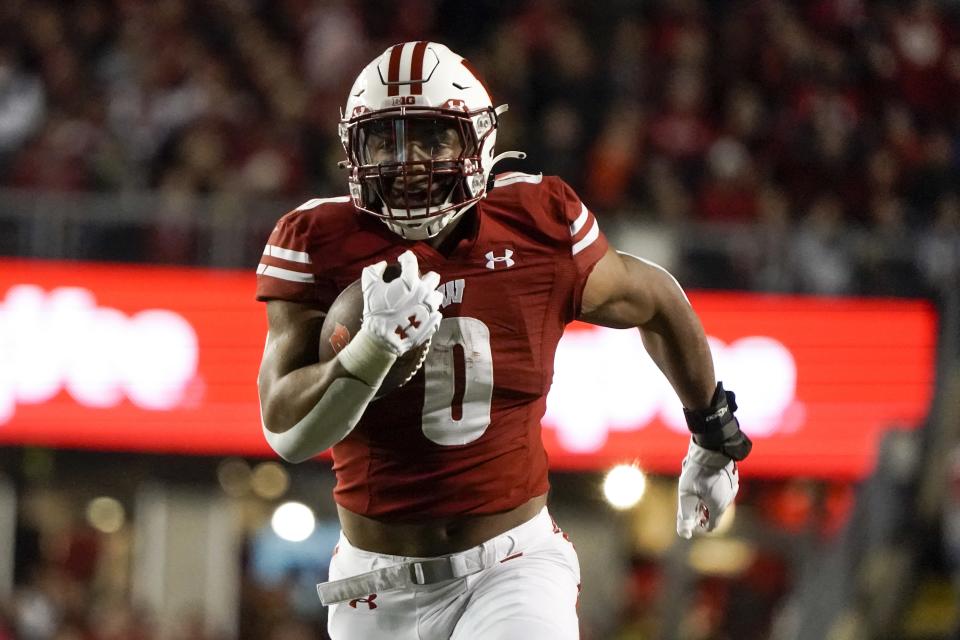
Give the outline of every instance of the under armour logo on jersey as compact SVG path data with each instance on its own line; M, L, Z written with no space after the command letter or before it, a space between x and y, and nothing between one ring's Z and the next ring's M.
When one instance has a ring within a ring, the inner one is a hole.
M374 602L377 597L377 594L371 594L366 597L354 599L349 602L349 606L356 609L359 603L363 603L367 605L369 610L375 609L378 605Z
M515 262L512 258L514 251L511 249L504 249L504 256L496 256L493 251L490 251L485 254L487 260L486 264L486 268L491 269L495 269L498 263L503 263L504 268L508 268L514 266Z

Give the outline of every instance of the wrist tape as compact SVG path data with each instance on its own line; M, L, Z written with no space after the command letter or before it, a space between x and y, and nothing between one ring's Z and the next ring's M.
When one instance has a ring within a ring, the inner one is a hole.
M692 410L684 409L684 415L689 429L693 435L693 441L701 447L723 453L733 459L739 461L745 459L752 448L752 442L741 430L734 413L737 408L734 392L723 389L722 382L718 382L709 408L701 410Z
M342 367L354 376L365 382L374 389L378 388L397 359L397 355L383 346L365 329L361 328L350 342L338 353L337 357Z

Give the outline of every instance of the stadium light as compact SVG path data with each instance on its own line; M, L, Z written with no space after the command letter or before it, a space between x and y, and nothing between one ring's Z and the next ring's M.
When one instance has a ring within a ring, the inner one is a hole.
M604 496L610 505L619 510L625 510L633 507L641 500L646 488L646 477L642 470L635 464L622 464L614 467L607 473L603 485Z
M251 483L254 493L263 499L272 500L279 498L288 490L290 481L289 475L282 465L273 461L266 461L258 464L252 471Z
M271 525L276 535L285 540L293 542L300 542L308 538L314 531L316 522L313 511L307 506L301 503L291 501L279 505L272 516Z
M93 499L88 504L86 510L86 517L89 524L98 531L108 534L115 533L123 527L125 520L125 511L120 502L110 497L102 496Z

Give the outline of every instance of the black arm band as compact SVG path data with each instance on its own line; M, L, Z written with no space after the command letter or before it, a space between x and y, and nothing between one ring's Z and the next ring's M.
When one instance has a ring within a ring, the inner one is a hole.
M735 394L725 390L719 381L708 409L698 410L684 409L684 415L689 429L693 435L694 442L703 448L721 452L733 459L739 461L747 457L752 447L752 442L740 429L739 424L734 414L737 408Z

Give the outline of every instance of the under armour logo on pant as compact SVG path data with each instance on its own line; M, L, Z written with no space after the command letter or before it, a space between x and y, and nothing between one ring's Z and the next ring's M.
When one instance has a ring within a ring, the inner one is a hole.
M377 597L377 594L371 594L366 597L354 599L349 602L349 606L356 609L359 602L367 605L369 610L375 609L378 605L374 602Z
M409 323L406 327L396 326L395 333L402 339L406 339L407 335L406 331L410 329L411 327L415 329L420 327L421 322L417 320L415 315L413 315L408 318Z
M512 258L514 251L511 249L504 249L504 256L496 256L493 251L489 251L484 255L487 260L486 267L491 270L496 268L497 263L503 263L504 267L508 268L514 266L515 262Z

